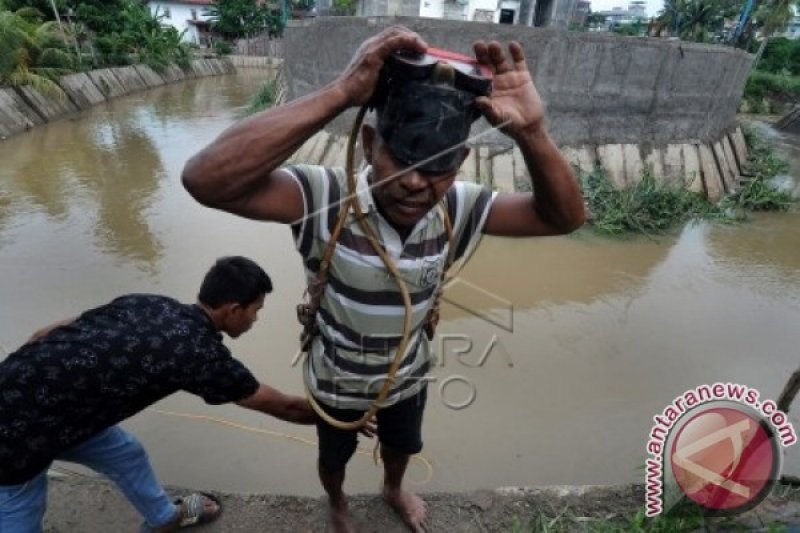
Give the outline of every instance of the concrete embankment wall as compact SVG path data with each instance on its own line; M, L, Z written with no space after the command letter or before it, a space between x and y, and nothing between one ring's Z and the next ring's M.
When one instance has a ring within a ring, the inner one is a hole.
M287 97L287 87L284 76L283 59L274 57L254 56L232 55L227 58L236 69L244 69L253 68L266 71L268 75L269 79L275 80L277 84L277 90L275 102L279 105L285 101Z
M61 91L57 93L44 93L29 86L13 88L9 87L0 87L0 140L30 128L126 94L187 79L231 73L236 70L231 61L223 59L198 59L190 62L186 69L173 65L159 73L144 65L109 68L63 76L56 82Z
M337 17L312 20L299 27L287 28L285 35L285 75L289 98L299 97L323 86L340 74L361 42L391 24L402 24L418 32L430 45L470 54L472 43L477 40L520 41L526 53L527 64L544 101L550 133L574 164L585 171L601 165L619 188L638 182L644 168L649 168L659 180L685 180L687 185L715 199L735 187L747 149L734 120L753 56L733 48L656 39L623 37L611 34L583 33L482 23L399 17L354 18ZM499 189L525 188L529 182L509 139L491 131L477 141L466 171ZM335 158L354 117L354 112L341 115L296 155L317 154L324 149ZM472 134L484 133L489 125L479 120ZM310 42L326 42L324 50L306 45Z

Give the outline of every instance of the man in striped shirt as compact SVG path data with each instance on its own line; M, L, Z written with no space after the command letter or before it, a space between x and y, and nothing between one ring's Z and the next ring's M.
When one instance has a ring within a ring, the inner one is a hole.
M369 226L408 287L411 303L410 340L394 383L378 414L378 432L385 472L383 497L415 532L428 526L424 501L401 487L409 457L422 447L420 430L426 393L425 378L430 362L429 344L423 330L452 243L454 259L467 259L483 234L520 237L562 234L578 228L584 221L583 201L573 172L548 135L542 105L518 43L510 43L508 58L499 42L475 43L476 60L493 71L492 96L458 95L415 101L406 94L411 112L378 106L378 124L364 124L362 140L367 167L358 175L356 200ZM416 33L394 26L362 43L347 68L332 82L315 92L237 123L188 162L182 176L185 187L200 203L250 218L290 224L310 282L314 280L348 190L343 170L305 165L280 167L293 152L343 110L371 103L383 64L398 50L426 53L427 45ZM404 308L398 288L357 220L350 214L337 242L316 319L319 332L311 344L303 375L318 404L339 420L357 420L370 406L384 380L402 336ZM468 121L452 151L424 162L419 154L453 136L453 125L439 113L465 102L515 141L524 157L535 193L493 193L477 185L456 181L456 175L469 150L462 146L470 129ZM331 502L330 526L336 531L353 531L342 487L346 464L356 448L356 434L319 422L319 476ZM419 130L427 140L411 149L399 142L391 121ZM452 242L448 236L443 209L452 224ZM419 126L431 123L430 132Z

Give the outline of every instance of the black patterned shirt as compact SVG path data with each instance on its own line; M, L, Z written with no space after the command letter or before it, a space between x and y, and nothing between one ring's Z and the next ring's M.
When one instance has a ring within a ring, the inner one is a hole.
M244 365L233 358L207 314L198 306L182 304L172 299L156 295L126 295L98 308L85 312L72 323L55 329L42 339L26 345L0 362L0 486L24 483L46 468L58 454L140 411L159 400L179 390L196 394L212 405L242 400L255 392L260 384Z

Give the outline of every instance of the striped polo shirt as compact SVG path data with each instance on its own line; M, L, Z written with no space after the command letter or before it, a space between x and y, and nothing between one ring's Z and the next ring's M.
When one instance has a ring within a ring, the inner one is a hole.
M304 366L304 378L315 397L327 406L366 411L377 396L401 340L405 310L398 284L368 240L351 210L343 228L328 271L328 280L316 319L321 334L314 339ZM424 378L431 364L431 349L423 328L427 314L432 305L449 249L449 241L441 209L432 209L416 225L404 241L379 212L367 183L368 168L359 174L357 182L357 199L375 235L379 236L385 252L395 263L408 288L412 307L412 333L393 388L382 406L388 406L416 395L425 385ZM315 281L321 260L347 194L347 182L345 169L295 164L284 169L296 179L303 193L305 216L291 227L297 248L303 258L307 282ZM454 261L467 260L477 245L494 196L491 191L477 184L456 181L446 194L446 203L453 229Z

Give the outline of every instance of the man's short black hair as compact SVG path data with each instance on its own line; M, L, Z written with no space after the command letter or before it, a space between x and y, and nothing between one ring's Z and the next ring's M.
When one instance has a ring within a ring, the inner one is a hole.
M249 305L263 295L272 292L272 284L270 278L260 266L250 259L240 256L220 257L206 275L202 283L198 297L200 302L214 309L228 303L237 303L243 306Z

